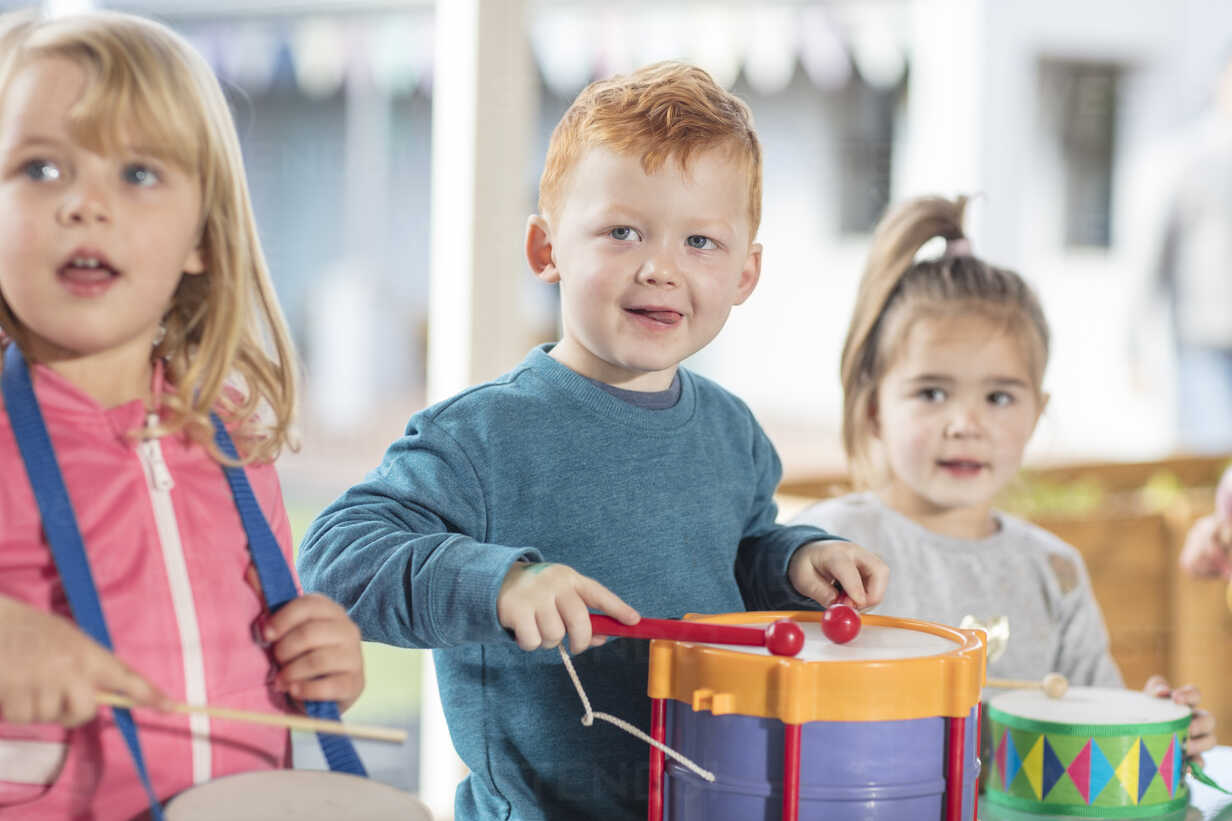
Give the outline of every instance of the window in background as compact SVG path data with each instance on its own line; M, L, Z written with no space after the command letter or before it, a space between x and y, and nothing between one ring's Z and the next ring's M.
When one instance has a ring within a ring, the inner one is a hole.
M1068 247L1109 248L1111 239L1113 158L1116 147L1116 127L1121 67L1110 63L1045 60L1040 63L1040 97L1048 130L1057 142L1064 176L1064 244Z
M837 113L832 126L837 129L839 218L839 231L843 234L858 234L871 232L889 204L893 166L893 148L896 125L901 112L900 104L907 87L906 74L893 86L885 88L873 86L853 70L849 82L837 92Z

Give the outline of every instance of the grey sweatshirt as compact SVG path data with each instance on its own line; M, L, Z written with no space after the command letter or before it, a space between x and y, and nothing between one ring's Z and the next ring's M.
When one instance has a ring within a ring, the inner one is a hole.
M820 502L799 514L791 523L820 526L881 555L891 568L889 588L877 611L884 615L920 619L959 627L968 614L984 625L1005 616L1009 627L1009 639L1002 656L989 659L989 677L1037 679L1049 672L1061 672L1075 685L1123 687L1122 677L1109 652L1108 634L1081 557L1077 550L1043 529L1009 515L997 512L999 531L986 539L968 540L939 535L889 508L874 493L858 493Z

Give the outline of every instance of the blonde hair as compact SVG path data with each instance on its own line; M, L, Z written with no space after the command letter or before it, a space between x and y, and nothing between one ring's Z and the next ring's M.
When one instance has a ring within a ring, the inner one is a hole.
M645 173L654 173L668 158L675 158L685 170L692 152L727 147L745 167L748 184L748 211L752 236L756 236L761 214L762 154L749 108L744 102L718 85L705 70L681 62L665 61L644 67L628 75L621 75L592 83L582 90L561 119L552 133L539 186L539 213L552 218L560 206L569 173L586 149L600 145L620 154L639 155Z
M209 65L185 40L157 22L117 12L94 12L43 21L30 11L0 16L0 102L15 74L35 60L54 57L71 60L90 78L82 97L70 112L74 134L92 148L108 151L119 145L123 129L134 129L150 140L167 159L199 179L202 194L200 250L207 273L182 277L164 319L165 335L151 354L164 359L169 383L175 388L162 399L169 413L158 433L183 432L221 461L227 461L214 445L210 413L216 409L234 431L244 461L271 461L285 445L295 446L291 436L296 396L295 355L260 246L235 126L222 90ZM18 318L0 295L0 329L20 345L24 331Z
M872 451L872 412L875 408L877 388L914 321L923 316L950 316L975 313L1000 322L1022 342L1036 395L1040 394L1050 346L1049 328L1036 294L1016 272L991 265L972 255L962 229L967 197L953 200L932 196L909 200L892 209L876 227L842 353L840 374L844 393L842 437L853 479L861 486L871 486L884 479L884 466L877 464ZM947 252L939 258L915 261L923 244L936 237L947 239Z

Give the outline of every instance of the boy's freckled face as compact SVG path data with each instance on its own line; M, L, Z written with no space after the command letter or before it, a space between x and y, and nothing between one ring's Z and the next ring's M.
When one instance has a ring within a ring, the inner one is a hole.
M753 244L748 209L748 181L745 167L727 150L713 149L691 155L686 171L673 157L651 174L645 174L639 157L618 154L599 146L587 150L570 172L558 213L551 216L551 226L543 217L532 217L527 244L532 266L544 281L560 283L564 335L551 354L574 370L589 377L634 390L663 390L670 385L677 364L709 343L721 329L732 307L743 302L755 287L760 271L760 246ZM535 256L536 230L546 239L538 263Z
M972 508L980 513L1017 473L1024 450L1044 405L1037 395L1021 341L998 324L980 317L917 318L910 327L892 364L878 385L875 425L894 477L889 490L901 509L934 514L947 509Z

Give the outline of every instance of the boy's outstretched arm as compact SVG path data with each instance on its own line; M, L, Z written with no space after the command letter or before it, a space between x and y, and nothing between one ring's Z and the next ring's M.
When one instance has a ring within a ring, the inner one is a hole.
M406 434L391 445L379 467L317 516L301 543L297 566L305 590L320 591L341 604L361 629L364 638L404 647L448 647L470 642L509 641L497 617L497 601L504 580L517 560L535 562L543 558L535 548L497 545L482 541L488 530L484 487L480 474L454 440L433 421L416 416L408 426Z

